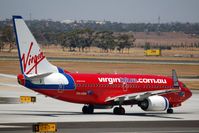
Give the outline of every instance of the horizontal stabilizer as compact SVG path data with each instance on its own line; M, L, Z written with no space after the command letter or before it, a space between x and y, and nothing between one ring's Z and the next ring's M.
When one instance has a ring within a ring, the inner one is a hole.
M38 74L33 76L29 76L29 74L27 77L32 80L36 79L40 79L45 77L53 73L45 73L43 74Z

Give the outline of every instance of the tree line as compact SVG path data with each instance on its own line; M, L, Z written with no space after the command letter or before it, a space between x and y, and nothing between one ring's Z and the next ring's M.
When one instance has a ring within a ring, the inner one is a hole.
M199 23L165 23L161 24L141 23L115 23L117 22L112 23L107 21L103 24L98 24L93 22L81 23L74 22L69 24L58 22L47 20L34 20L30 21L26 21L29 27L33 33L38 42L42 44L60 44L64 51L66 47L71 51L78 49L79 51L83 51L87 48L94 46L100 48L104 52L116 50L122 53L124 49L130 49L134 44L135 39L133 35L128 34L128 32L174 32L172 31L178 32L182 32L193 35L197 37L199 36ZM13 48L14 41L12 25L12 21L8 19L9 20L0 21L0 50L4 48L5 43L9 45L9 50L10 52ZM198 46L198 44L193 44L193 46Z
M69 48L69 51L75 51L76 48L78 48L78 50L84 52L85 48L89 48L92 46L100 48L102 51L103 52L107 52L117 50L122 53L125 48L129 49L128 50L132 47L133 47L135 39L133 35L124 34L118 33L117 34L113 32L107 31L103 31L97 32L87 28L88 29L78 29L68 32L59 34L58 37L59 43L62 47L64 51L65 48Z
M40 32L39 35L34 32L33 33L38 41L38 39L44 40L39 43L50 45L51 44L58 44L62 46L63 50L69 49L69 51L76 51L77 48L80 52L84 52L85 48L89 48L92 46L100 48L102 52L107 52L116 50L120 52L121 53L123 53L124 49L128 49L128 53L131 47L133 47L135 39L133 35L126 34L122 33L117 33L109 31L94 31L88 28L83 28L79 29L75 29L71 31L65 32L50 32L44 33ZM9 44L10 48L9 49L10 52L13 48L14 42L13 28L12 25L6 25L2 30L0 38L0 50L2 50L3 49L5 44Z
M92 21L90 23L89 21L85 23L79 23L75 21L73 23L65 24L67 23L62 23L58 21L44 20L29 20L25 22L27 22L29 27L30 27L31 31L35 32L38 34L39 32L46 33L51 33L66 32L71 31L75 29L84 28L88 28L95 31L103 31L122 32L130 32L128 31L137 32L183 32L189 34L194 34L199 35L199 23L182 23L178 22L172 23L159 23L161 24L155 23L122 23L106 21L105 20L104 24L99 24ZM1 21L0 22L0 32L4 26L9 25L13 22L9 19Z

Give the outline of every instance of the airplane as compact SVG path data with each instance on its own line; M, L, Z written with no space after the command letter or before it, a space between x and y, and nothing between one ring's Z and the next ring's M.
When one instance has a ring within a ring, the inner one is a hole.
M125 115L125 110L123 106L128 105L138 105L142 110L147 111L165 111L168 113L173 113L173 108L176 107L181 106L181 104L192 96L191 91L187 88L185 84L179 81L175 70L172 70L172 77L165 76L151 75L127 74L100 74L78 73L73 73L51 64L47 59L42 51L39 46L36 40L27 26L25 22L21 16L13 16L13 25L16 38L16 42L17 46L21 72L17 77L19 84L34 91L50 97L64 101L75 103L84 104L82 108L82 114L93 114L95 109L113 109L113 114L120 115Z

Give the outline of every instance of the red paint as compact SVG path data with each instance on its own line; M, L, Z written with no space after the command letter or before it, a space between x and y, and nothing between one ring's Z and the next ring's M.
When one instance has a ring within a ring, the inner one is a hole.
M18 83L24 86L25 86L25 78L23 74L18 74L17 79L18 79Z
M35 74L37 74L37 67L38 65L45 57L43 53L43 51L42 53L39 49L39 54L37 55L31 55L31 51L33 46L33 42L31 42L28 52L27 56L25 53L23 53L22 58L23 68L25 73L28 74L34 69L35 69ZM25 70L27 69L27 66L32 66L32 67L28 69L30 70Z
M158 90L172 89L176 89L177 88L172 88L173 82L172 78L163 76L147 75L141 75L119 74L88 74L70 73L71 77L72 76L75 81L76 85L76 89L74 90L64 90L60 92L61 91L53 90L45 90L39 89L35 90L48 96L65 101L77 103L88 104L98 104L103 105L112 104L113 100L112 102L106 102L107 97L112 97L136 93L146 92ZM125 83L119 82L111 84L105 82L101 82L97 79L102 77L113 78L122 78L120 77L126 78L141 79L139 78L150 79L163 79L167 81L166 85L165 82L161 83ZM180 84L181 90L178 92L161 95L167 97L170 103L173 107L180 106L182 102L189 98L192 94L188 88L184 88L181 82L179 82ZM185 93L184 97L177 94L181 91ZM87 94L88 91L92 91L91 95ZM131 105L133 103L124 103L127 105Z

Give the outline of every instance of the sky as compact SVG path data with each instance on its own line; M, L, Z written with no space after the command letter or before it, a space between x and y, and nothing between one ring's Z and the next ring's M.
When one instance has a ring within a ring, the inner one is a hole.
M147 23L158 23L158 17L160 16L160 23L177 22L199 22L199 0L0 0L0 20L8 18L9 20L12 15L20 15L27 20L31 18L32 19L51 19L55 21L59 21L68 19L77 20L98 20L102 21L103 20L115 22L132 23L138 23L142 22Z

